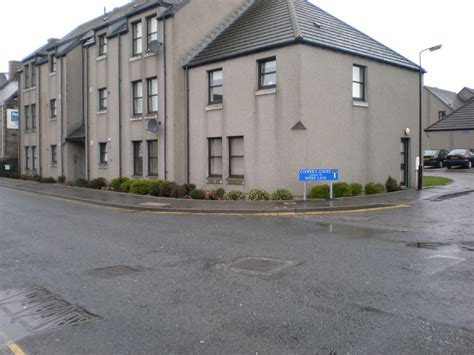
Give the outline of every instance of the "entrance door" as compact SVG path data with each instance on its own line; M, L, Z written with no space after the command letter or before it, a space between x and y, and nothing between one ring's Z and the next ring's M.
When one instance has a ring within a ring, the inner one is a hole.
M401 171L400 184L403 186L408 187L409 185L410 159L410 138L402 138L401 141Z

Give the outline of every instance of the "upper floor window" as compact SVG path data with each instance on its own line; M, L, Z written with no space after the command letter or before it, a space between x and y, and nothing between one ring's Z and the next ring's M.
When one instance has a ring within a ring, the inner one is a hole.
M135 116L144 114L143 113L143 86L142 81L136 81L132 83L132 92L133 96L132 100L133 110L133 115Z
M36 104L33 104L30 106L31 110L31 127L32 129L36 129Z
M30 127L30 108L27 104L26 106L24 106L25 125L25 130L28 130Z
M36 66L33 64L31 64L31 86L34 87L36 86Z
M219 104L223 102L223 73L222 69L213 70L208 72L209 77L208 81L209 83L209 91L208 89L209 95L209 104Z
M99 108L98 106L99 111L103 111L107 110L107 94L108 96L107 90L106 88L102 88L98 90L99 100Z
M147 91L148 97L147 104L148 112L151 113L156 113L158 110L158 82L157 78L149 78L151 79L147 79Z
M30 67L27 63L27 65L25 65L24 70L25 75L24 78L24 87L25 89L29 88L30 84Z
M438 115L439 115L438 119L440 120L444 118L446 115L447 114L446 111L439 111Z
M258 61L259 67L259 89L275 88L277 83L277 70L276 57L264 59Z
M50 102L50 118L53 119L57 117L57 112L56 99L51 99Z
M132 52L133 56L138 55L142 53L142 23L143 22L139 21L132 24Z
M50 73L52 73L56 72L56 69L57 59L55 55L56 54L51 54L49 58L49 68Z
M147 18L147 51L150 52L155 52L157 51L158 41L158 22L155 16Z
M352 80L353 82L352 89L353 94L353 99L359 101L365 101L366 99L366 68L362 66L358 65L353 65L353 76Z
M107 39L106 34L103 34L98 37L99 47L99 56L103 56L107 54Z

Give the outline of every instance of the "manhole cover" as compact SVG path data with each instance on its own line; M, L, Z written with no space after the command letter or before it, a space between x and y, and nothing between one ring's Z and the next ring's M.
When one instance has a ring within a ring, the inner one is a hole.
M101 317L93 314L78 306L69 303L57 295L41 287L27 289L18 289L0 292L0 310L4 312L14 322L18 323L29 331L33 333L61 328L67 326L79 325Z
M225 264L225 266L232 269L237 270L254 273L263 274L271 274L276 273L288 267L293 266L297 266L299 263L292 261L276 259L272 258L256 257L244 257L236 260L232 262Z
M98 268L87 272L87 275L106 279L136 273L141 271L137 269L129 266L123 265L116 265L118 266L114 266L102 268Z

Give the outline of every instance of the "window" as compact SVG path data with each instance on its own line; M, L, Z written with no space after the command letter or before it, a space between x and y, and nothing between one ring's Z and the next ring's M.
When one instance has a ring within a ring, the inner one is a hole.
M229 176L232 178L244 178L244 137L229 137Z
M31 148L32 156L32 169L33 171L36 170L36 146L32 146Z
M222 177L222 138L208 138L209 152L209 157L208 166L209 170L208 173L209 177Z
M30 160L29 153L29 147L25 147L25 170L28 171L29 169L29 158Z
M136 116L143 114L143 86L142 81L137 81L132 83L133 101L133 115Z
M439 115L438 119L440 120L444 118L446 115L446 111L439 111L438 115L439 113Z
M149 141L148 142L148 175L151 176L158 176L158 141L156 140L151 140Z
M99 48L99 52L98 55L101 56L103 56L107 54L107 39L106 34L103 34L98 37Z
M365 101L366 97L365 92L365 76L366 68L362 66L357 65L353 65L353 99L359 101Z
M134 141L133 144L133 175L136 176L142 176L143 174L143 161L142 146L142 142L140 141Z
M103 165L107 165L108 161L107 150L107 143L99 143L99 164Z
M99 100L99 108L98 106L99 111L103 111L107 110L107 97L108 93L106 88L102 88L98 90Z
M158 23L157 19L154 16L147 19L147 51L150 52L156 52L157 48L158 36L157 30L158 32Z
M148 113L156 113L158 110L158 83L157 78L150 78L152 79L147 79L147 90L148 98L147 103L148 109Z
M258 61L259 65L259 89L263 89L272 88L276 87L277 81L277 71L276 58L274 57L272 58L264 59Z
M53 119L57 117L57 112L56 99L51 99L50 102L50 118Z
M32 129L36 129L36 104L33 104L30 106L31 110L31 127Z
M216 69L218 70L209 71L209 104L219 104L223 102L223 73L222 69Z
M25 130L28 130L30 127L30 108L27 104L25 107L24 105L25 122Z
M55 145L51 145L51 163L52 165L56 165L57 163L57 146Z
M34 87L36 86L36 66L33 64L31 64L31 86Z
M25 89L29 88L30 82L30 69L29 65L25 65L24 70L25 75L24 82L24 87Z
M132 24L132 41L133 39L132 47L132 51L133 57L142 53L142 25L141 21Z
M49 63L50 73L52 73L56 72L56 66L57 60L55 54L51 54L49 58Z

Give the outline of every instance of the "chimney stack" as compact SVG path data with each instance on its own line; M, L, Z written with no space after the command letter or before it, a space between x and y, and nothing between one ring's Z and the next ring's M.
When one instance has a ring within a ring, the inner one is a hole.
M17 80L17 71L21 69L22 67L22 63L19 61L9 61L9 80Z

